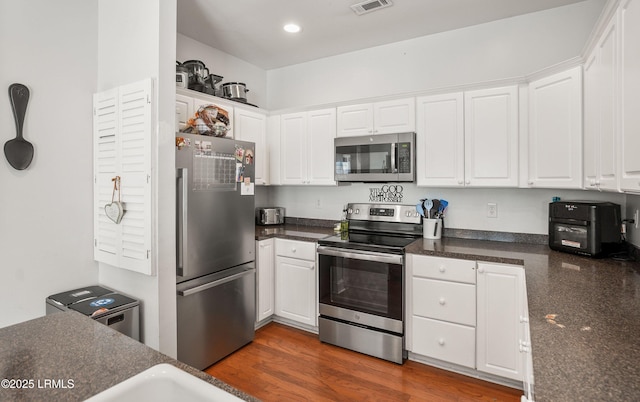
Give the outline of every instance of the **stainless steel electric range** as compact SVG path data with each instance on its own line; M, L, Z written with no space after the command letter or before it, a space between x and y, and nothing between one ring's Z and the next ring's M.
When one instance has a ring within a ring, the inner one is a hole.
M318 240L319 294L319 337L321 341L402 364L407 355L404 346L404 303L405 247L422 236L422 220L414 205L388 204L349 204L347 208L348 232Z

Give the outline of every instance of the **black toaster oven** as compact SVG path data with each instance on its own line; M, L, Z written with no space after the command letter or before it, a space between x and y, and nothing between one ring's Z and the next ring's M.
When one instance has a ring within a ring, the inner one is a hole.
M557 201L549 204L549 245L551 249L596 257L606 256L610 251L615 251L622 241L621 230L621 210L620 205L609 202L585 201Z

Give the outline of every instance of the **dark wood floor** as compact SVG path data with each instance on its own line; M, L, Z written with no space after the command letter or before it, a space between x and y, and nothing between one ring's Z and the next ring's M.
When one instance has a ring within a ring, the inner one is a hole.
M207 369L206 372L243 391L265 401L520 401L521 391L485 382L410 361L400 365L323 343L318 340L317 335L275 323L271 323L258 330L252 343Z

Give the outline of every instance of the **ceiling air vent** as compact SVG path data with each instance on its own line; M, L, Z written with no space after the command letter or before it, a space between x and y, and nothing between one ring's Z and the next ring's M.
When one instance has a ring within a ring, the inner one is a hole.
M392 0L368 0L352 5L351 7L354 12L358 15L362 15L367 13L393 5Z

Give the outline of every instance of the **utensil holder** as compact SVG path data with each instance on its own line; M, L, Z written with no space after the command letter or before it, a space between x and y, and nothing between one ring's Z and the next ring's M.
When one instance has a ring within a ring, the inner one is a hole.
M442 231L442 219L429 219L425 218L423 221L423 238L430 239L440 239Z

